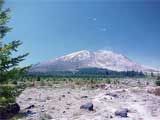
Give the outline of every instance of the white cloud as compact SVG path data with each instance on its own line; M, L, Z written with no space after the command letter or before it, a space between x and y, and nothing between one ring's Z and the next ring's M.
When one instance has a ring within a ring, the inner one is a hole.
M96 22L97 20L97 18L95 17L88 17L89 20Z
M106 32L107 30L107 28L100 28L99 30L103 32Z
M97 21L97 18L92 18L93 21Z

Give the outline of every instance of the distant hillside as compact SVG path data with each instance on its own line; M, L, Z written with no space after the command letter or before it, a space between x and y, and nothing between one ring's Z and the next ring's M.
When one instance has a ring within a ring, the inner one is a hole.
M57 58L44 62L42 62L33 66L29 71L31 73L41 73L45 74L50 73L64 73L62 72L69 73L78 73L82 71L79 71L85 68L92 68L106 69L111 71L120 72L127 71L150 72L158 72L158 70L138 64L135 62L134 62L125 56L111 51L105 51L103 50L92 52L85 50L81 51L79 51Z

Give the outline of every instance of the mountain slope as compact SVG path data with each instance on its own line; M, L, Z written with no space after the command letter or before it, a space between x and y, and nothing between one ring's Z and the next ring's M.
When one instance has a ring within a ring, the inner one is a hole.
M77 69L84 68L100 68L107 69L115 71L134 71L153 72L157 72L157 70L153 68L147 67L136 63L124 56L120 54L112 52L113 51L107 51L103 50L92 52L85 50L81 51L80 51L69 54L61 57L44 62L38 64L34 66L29 70L32 72L42 72L61 71L76 71Z

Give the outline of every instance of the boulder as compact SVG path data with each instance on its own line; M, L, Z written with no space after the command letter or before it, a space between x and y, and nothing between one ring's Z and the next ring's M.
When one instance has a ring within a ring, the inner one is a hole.
M88 96L81 96L81 98L88 98Z
M62 95L62 97L65 97L65 95Z
M91 103L87 103L85 104L80 106L80 109L84 109L89 111L93 111L93 104Z
M31 109L35 107L35 105L30 105L30 106L25 109Z
M116 98L118 98L118 95L115 93L107 93L106 95Z
M4 107L5 106L1 107L0 105L0 120L7 120L11 118L17 114L18 114L20 110L20 106L16 103L12 103L14 104L10 104Z
M29 115L33 115L37 113L35 112L30 111L32 110L26 110L28 111L24 112L24 115L28 116Z
M115 116L126 117L128 117L128 112L130 111L126 108L125 108L115 111Z

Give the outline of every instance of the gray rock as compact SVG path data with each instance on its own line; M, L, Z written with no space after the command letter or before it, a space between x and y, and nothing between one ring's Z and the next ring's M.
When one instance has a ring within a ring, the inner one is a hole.
M38 114L35 112L30 111L32 110L27 110L25 113L26 116L31 115Z
M30 105L30 106L25 109L31 109L35 107L35 105Z
M63 113L66 113L66 111L63 111Z
M65 97L65 95L62 95L62 97Z
M93 104L91 103L87 103L85 104L81 106L80 105L80 109L85 109L89 111L93 111Z
M88 98L88 96L83 96L80 98Z
M10 104L4 107L0 107L0 120L7 120L19 113L20 109L20 106L16 103L12 103L14 104Z
M46 102L46 99L40 99L40 102Z
M126 108L122 108L124 109L117 110L115 113L116 116L124 117L128 117L128 112L130 111Z
M107 93L106 95L112 96L113 97L118 98L118 95L115 93Z

